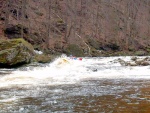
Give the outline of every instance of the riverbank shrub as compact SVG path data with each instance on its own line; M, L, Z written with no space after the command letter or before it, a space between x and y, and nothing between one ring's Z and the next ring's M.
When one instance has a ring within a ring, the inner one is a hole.
M83 52L82 48L81 48L77 45L73 44L69 44L64 50L64 52L68 55L73 55L78 57L83 56L84 56L84 52Z

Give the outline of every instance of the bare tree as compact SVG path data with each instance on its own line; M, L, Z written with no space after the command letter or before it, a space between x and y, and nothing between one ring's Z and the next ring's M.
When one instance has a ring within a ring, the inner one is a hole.
M146 35L150 36L150 0L147 0L148 13L148 34Z
M67 34L68 28L68 24L67 26L68 22L68 6L67 6L69 2L67 1L69 0L66 0L65 3L65 18L64 16L65 20L65 33L64 38L67 43L68 41Z
M4 21L4 18L2 18L2 14L3 16L2 12L5 6L5 4L6 2L2 0L0 0L0 19L2 20L3 19ZM4 35L3 34L3 29L2 31L3 24L1 20L0 22L0 36Z
M51 30L51 18L52 10L51 9L52 5L52 1L50 0L48 0L48 5L47 3L48 7L48 14L47 12L48 17L47 20L48 18L47 23L47 45L49 48L49 42L52 35Z
M21 7L21 36L23 39L24 35L24 28L25 14L26 4L26 0L22 0Z
M7 28L9 21L10 9L11 0L7 0L6 2L5 11L5 30Z
M26 19L26 15L32 16L32 14L26 14L26 10L32 11L30 5L33 4L28 4L31 0L0 0L0 10L4 9L5 18L4 25L6 29L9 23L21 24L21 38L25 37L24 32L24 26L28 27L30 34L34 33L35 31L42 34L47 35L44 38L47 47L50 47L51 42L57 38L54 37L60 37L56 39L59 40L61 36L62 43L64 40L68 43L75 43L74 40L79 39L79 36L84 39L87 35L96 38L105 45L114 42L118 45L122 46L123 44L124 48L128 50L130 45L134 46L139 37L144 37L144 36L148 37L150 34L150 21L148 20L150 17L150 0L125 0L127 1L119 0L66 0L62 1L56 0L49 0L43 1L46 3L46 7L42 8L46 13L44 11L43 16L40 17L44 19L41 23L41 19L37 19L37 15ZM144 31L140 31L145 24L145 23L149 23L146 26L146 34ZM146 17L139 19L139 13L143 12L146 11L143 15ZM63 30L60 29L59 22L65 25L64 26ZM60 7L61 3L60 2L64 3L64 6ZM41 4L38 0L33 2ZM120 43L124 40L125 44ZM146 20L144 24L141 21ZM27 20L29 25L26 24ZM41 33L40 29L42 29L42 33ZM5 1L5 4L1 4L4 2ZM46 14L46 19L44 18ZM45 23L41 25L42 22ZM145 4L145 6L141 5ZM60 8L62 7L65 9ZM39 7L40 9L40 4Z

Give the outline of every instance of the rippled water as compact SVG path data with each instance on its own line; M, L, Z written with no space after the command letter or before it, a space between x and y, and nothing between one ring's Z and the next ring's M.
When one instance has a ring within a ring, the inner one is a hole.
M85 58L81 61L77 60L73 60L66 57L67 62L63 62L61 58L56 59L53 63L38 67L32 66L23 67L19 69L15 70L11 70L1 69L0 83L0 112L3 113L38 113L44 112L49 113L67 113L78 112L83 113L87 112L92 113L150 113L150 70L149 66L141 67L125 67L120 65L116 60L119 57L99 58ZM130 57L120 57L126 60L130 60Z

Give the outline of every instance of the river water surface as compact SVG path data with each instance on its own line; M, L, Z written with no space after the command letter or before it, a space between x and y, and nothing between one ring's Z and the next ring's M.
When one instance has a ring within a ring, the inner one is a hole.
M58 58L53 62L49 64L42 65L36 66L35 65L31 66L31 65L17 69L12 70L4 69L0 69L0 113L63 113L150 113L150 66L138 66L134 67L126 66L121 66L117 60L119 57L115 57L85 58L81 61L72 59L66 57L64 58ZM130 60L130 57L120 57L125 60Z

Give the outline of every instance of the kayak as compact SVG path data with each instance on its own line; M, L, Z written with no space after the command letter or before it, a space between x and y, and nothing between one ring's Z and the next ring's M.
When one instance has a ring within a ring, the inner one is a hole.
M63 58L59 60L61 61L58 62L58 65L66 64L70 63L69 60L65 59L67 58Z

